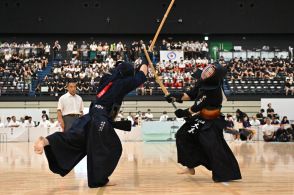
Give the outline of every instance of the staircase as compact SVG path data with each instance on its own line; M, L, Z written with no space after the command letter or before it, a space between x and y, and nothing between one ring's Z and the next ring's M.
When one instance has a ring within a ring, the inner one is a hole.
M29 91L29 96L35 96L35 90L38 84L38 83L42 82L46 75L50 74L51 73L52 65L52 61L49 61L46 68L44 70L40 71L37 72L37 79L33 80L32 83L32 87L30 93Z

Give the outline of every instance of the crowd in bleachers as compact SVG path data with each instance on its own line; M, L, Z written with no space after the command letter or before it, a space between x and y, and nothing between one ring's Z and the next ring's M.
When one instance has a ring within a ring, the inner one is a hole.
M105 60L108 55L110 55L116 59L116 56L121 56L124 60L133 61L139 58L143 50L142 45L146 44L148 50L148 43L144 43L144 40L139 41L133 41L132 43L128 44L121 41L108 44L107 42L96 42L88 43L84 40L79 46L75 41L71 41L67 44L66 49L66 59L70 59L74 57L79 57L80 60ZM155 57L159 55L159 50L180 50L184 51L187 58L202 58L207 57L209 49L208 50L208 45L205 41L201 42L197 41L183 41L185 42L177 41L170 41L163 39L162 42L153 48ZM57 41L52 49L55 51L60 51L61 47ZM148 42L151 44L151 41Z
M11 95L15 94L24 95L28 95L28 94L32 87L32 82L37 76L38 71L42 71L47 66L48 62L48 58L45 51L46 45L45 46L41 43L37 44L27 42L25 43L18 44L14 42L10 44L6 42L1 44L0 45L0 95Z
M78 81L77 85L79 94L90 94L95 92L95 89L101 77L105 72L109 72L117 61L122 60L131 60L137 65L141 63L142 45L145 43L141 40L132 42L129 46L121 42L108 44L107 42L98 42L100 43L93 42L90 44L83 41L81 45L79 45L74 41L69 42L66 47L66 60L61 60L60 55L61 47L58 41L55 42L53 48L53 55L56 63L53 66L51 73L45 77L43 81L36 88L36 94L48 94L57 96L65 92L65 84L68 79L74 78ZM181 89L184 87L190 86L192 79L191 72L196 69L196 64L200 65L207 64L208 60L206 58L208 50L208 46L206 42L201 43L197 41L177 42L163 40L161 44L154 51L154 59L158 53L158 49L163 50L180 49L186 52L186 58L181 60L180 62L172 61L167 62L163 61L157 64L159 74L161 75L166 86L177 89ZM148 82L142 87L141 93L139 89L137 94L144 94L144 92L149 91L152 95L153 88L157 88L157 85L154 80L153 75L150 70ZM192 58L193 56L198 57L197 59Z
M4 86L1 89L2 94L11 94L10 91L16 94L17 90L27 93L32 86L33 79L37 79L37 73L42 70L47 66L50 53L52 53L54 63L50 74L46 75L42 82L39 82L35 90L37 95L41 94L60 95L66 91L65 86L67 79L76 78L78 82L78 91L82 94L94 93L99 80L104 73L109 71L118 60L123 60L132 61L139 65L141 56L143 41L134 41L129 44L124 43L120 41L115 43L97 42L88 43L83 41L80 45L74 41L69 42L63 47L57 39L52 46L47 43L31 43L27 42L23 43L9 43L5 42L0 45L0 49L1 69L0 74L3 75L0 84ZM193 80L191 74L195 69L197 64L208 64L206 57L208 52L208 45L206 42L192 41L184 41L162 40L163 41L154 47L154 60L159 58L159 50L183 50L186 57L179 62L174 61L162 62L158 63L158 71L162 78L165 85L173 89L181 89L190 85ZM151 92L157 86L154 81L152 73L150 72L148 81L144 87L144 90L149 88Z
M15 55L20 58L23 59L31 57L39 57L45 55L50 55L50 46L47 42L45 45L41 42L37 43L31 43L27 41L23 43L18 43L14 42L10 43L6 42L0 43L0 57L1 59L4 58L4 60L9 60Z
M162 81L164 85L170 92L177 91L181 91L189 89L193 85L195 81L194 74L198 68L202 68L208 64L208 60L204 57L202 60L200 57L198 59L190 58L182 59L178 62L169 60L168 62L164 60L157 63L156 66L157 73L159 77ZM149 70L149 77L147 81L142 88L139 88L140 94L150 94L148 95L157 94L162 94L162 92L158 85L155 82L153 73Z
M244 60L241 58L236 58L227 62L221 61L221 63L226 63L228 68L228 72L227 79L231 89L231 92L239 94L244 93L253 93L276 94L284 94L289 95L294 93L293 73L294 69L294 63L290 62L290 60L285 59L281 59L275 58L271 60L261 59L256 59L252 58Z
M89 62L83 62L74 58L70 62L66 61L59 61L58 63L54 63L50 74L46 75L44 79L36 88L36 92L37 94L41 92L44 94L48 93L48 94L57 96L66 92L66 82L70 79L75 79L77 82L77 90L79 94L90 94L95 93L97 85L99 84L100 79L106 72L110 72L114 65L114 60L109 55L104 62L98 63L97 61Z
M245 60L235 58L228 62L224 62L221 57L220 62L224 64L228 67L229 71L227 79L231 94L246 94L250 93L273 94L294 94L293 73L293 65L289 60L275 58L271 60L263 59L253 59L253 58ZM192 74L197 68L205 66L209 62L206 58L208 50L208 46L206 42L190 41L185 42L169 41L163 40L155 50L154 54L158 56L158 50L183 50L185 53L185 59L181 59L180 61L162 61L157 64L158 73L166 87L170 88L170 90L183 90L189 88L193 82ZM140 54L142 51L143 40L140 41L135 41L129 46L121 42L108 44L100 42L98 43L94 42L90 44L83 42L80 47L73 41L67 45L67 50L69 59L74 58L82 60L87 59L91 62L95 61L103 64L109 54L114 62L119 59L124 60L130 60L136 63L140 63ZM150 94L155 95L154 91L158 90L158 86L154 81L152 73L150 73L148 81L138 90L138 94ZM161 94L160 89L157 93ZM93 87L91 84L89 88ZM82 89L83 85L79 88ZM92 78L92 84L94 83Z
M59 41L55 41L53 45L38 43L9 43L5 42L0 44L0 94L28 94L32 86L32 81L38 77L38 72L44 70L47 66L50 53L53 53L53 66L51 72L37 85L35 90L37 95L40 94L59 95L65 92L65 84L68 78L76 78L78 82L78 89L79 93L84 94L95 93L95 89L101 77L104 73L109 71L118 60L132 61L136 64L140 64L140 56L142 52L142 46L145 42L141 41L134 41L128 44L120 41L111 43L103 42L94 42L88 43L84 41L80 44L74 41L70 41L66 46L61 46ZM270 94L279 94L294 95L294 88L293 75L294 63L287 59L281 59L275 58L271 60L265 59L249 59L235 58L226 63L221 56L219 61L228 67L227 83L229 94L247 94L251 93ZM198 68L202 68L211 61L208 60L208 46L206 42L192 41L183 41L163 40L154 47L154 62L158 62L156 65L158 73L164 84L170 90L184 90L190 87L194 83L193 74ZM148 94L153 95L162 94L150 70L148 81L137 90L137 94ZM183 50L185 55L180 61L159 61L159 50Z

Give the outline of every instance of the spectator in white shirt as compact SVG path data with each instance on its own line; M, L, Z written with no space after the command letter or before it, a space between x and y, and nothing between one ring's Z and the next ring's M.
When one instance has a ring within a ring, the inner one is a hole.
M181 60L179 64L179 68L182 70L184 70L186 66L187 65L185 65L183 60Z
M19 127L20 125L20 124L17 120L16 122L16 118L17 117L13 116L12 115L11 120L8 125L8 127Z
M82 60L88 60L89 50L89 46L84 40L81 46L81 52Z
M25 56L28 57L29 57L30 53L31 47L30 43L28 41L24 44L25 52Z
M73 42L69 42L67 45L67 59L71 59L72 54L74 45Z
M40 122L38 126L39 127L45 128L50 127L50 123L48 119L47 121L45 116L43 116L41 121Z
M33 121L32 122L32 118L33 117L29 116L25 118L24 127L35 127L35 125Z
M146 115L145 113L146 119L146 121L152 121L153 119L153 114L152 114L150 109L148 109Z
M50 118L49 125L50 129L51 128L59 127L59 125L58 121L54 121L54 119L52 118Z
M108 63L109 67L111 67L111 69L114 65L114 61L112 57L110 56L112 55L108 55L108 56L105 61Z
M25 118L24 117L20 117L20 118L19 122L21 127L24 127Z
M252 119L250 122L251 126L258 127L256 126L260 126L260 122L257 118L255 114L254 116L253 114Z
M269 119L267 116L266 121L266 123L262 128L263 135L264 141L268 142L270 141L274 141L275 139L275 131L274 127L271 123L270 117Z
M8 127L9 124L11 120L11 117L7 117L6 120L5 124L4 122L4 127Z
M116 46L116 51L119 52L123 51L124 49L124 47L122 43L120 41Z
M135 59L134 64L137 66L141 64L142 62L142 61L141 57L137 57L139 58ZM158 63L157 64L158 66Z
M93 51L97 51L97 45L94 41L90 46L90 50Z
M119 111L119 112L116 118L116 121L122 121L124 117L123 115L123 111Z
M141 115L141 111L138 111L136 115L135 114L136 119L137 117L140 118L141 118L142 114Z
M127 115L127 119L129 122L130 120L133 127L134 123L133 117L131 112L130 111L128 117Z
M205 41L204 43L203 41L201 50L204 52L208 52L209 50L208 49L208 45Z
M50 54L50 46L47 42L44 49L45 51L45 55L48 57Z
M163 115L161 115L159 121L167 121L168 117L167 112L165 111L163 111Z
M4 57L5 60L8 61L11 59L12 55L8 52L7 51Z

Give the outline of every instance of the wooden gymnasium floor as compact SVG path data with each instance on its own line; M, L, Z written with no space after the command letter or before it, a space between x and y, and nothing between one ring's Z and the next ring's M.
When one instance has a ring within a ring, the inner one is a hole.
M157 194L177 194L181 195L196 194L203 194L207 195L214 194L220 195L225 194L237 195L242 194L255 195L259 194L274 195L294 194L294 143L266 143L262 142L246 143L229 143L239 162L244 180L234 182L224 183L214 183L211 179L211 173L202 167L196 168L196 176L177 175L176 172L180 167L176 162L176 150L174 142L153 143L135 142L123 142L124 151L118 166L110 180L118 184L117 186L104 188L91 189L87 187L86 170L86 161L84 160L67 176L63 178L50 172L45 157L33 154L32 143L14 143L0 144L0 195L15 194L21 194L34 195L45 194L49 195L56 194L64 195L85 194L110 194L135 195L146 194L150 195Z

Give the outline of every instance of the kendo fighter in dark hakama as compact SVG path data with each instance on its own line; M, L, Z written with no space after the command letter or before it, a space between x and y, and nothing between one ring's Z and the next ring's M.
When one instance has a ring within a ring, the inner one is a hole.
M212 171L212 179L216 182L222 182L241 179L241 175L238 163L229 147L223 137L223 130L225 126L225 121L223 116L220 111L222 106L223 97L222 82L226 72L225 68L218 64L209 65L204 68L194 86L191 90L181 94L171 94L165 97L168 102L173 102L175 101L181 103L185 100L195 100L195 104L186 110L179 109L175 111L175 115L179 118L185 117L186 121L176 134L176 142L178 157L178 162L187 168L179 172L179 174L195 174L195 168L200 165L204 165L207 169Z
M96 100L92 102L89 109L89 113L77 119L67 133L57 132L44 138L40 137L35 143L34 149L37 154L42 154L44 149L47 158L50 170L55 173L65 177L87 154L87 164L88 186L94 188L114 184L109 181L109 177L113 172L117 165L122 152L122 146L120 140L113 128L128 130L132 129L130 121L123 125L114 121L124 97L130 92L135 89L146 81L147 67L147 61L145 57L141 66L136 72L133 65L125 62L119 62L110 74L105 74L101 79L97 92Z

